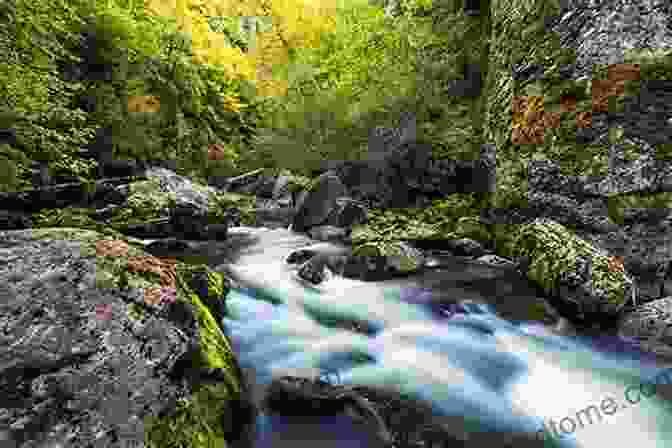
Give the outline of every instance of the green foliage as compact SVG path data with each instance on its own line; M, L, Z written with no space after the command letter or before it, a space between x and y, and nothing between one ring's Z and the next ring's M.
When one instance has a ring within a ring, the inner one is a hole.
M96 163L79 158L78 150L92 140L96 127L113 128L115 157L161 160L177 159L180 173L197 173L206 177L214 171L228 174L240 169L236 164L237 155L250 144L259 116L252 90L239 81L230 80L219 68L192 63L187 44L178 40L175 21L146 14L142 3L124 0L105 2L29 2L19 0L15 10L9 9L13 19L0 27L0 49L5 57L0 63L0 109L14 114L2 125L16 128L19 142L16 148L27 157L2 157L0 189L28 188L31 184L29 165L31 160L48 160L52 174L71 175L85 179L93 176ZM111 81L65 81L62 69L85 63L94 63L111 74ZM126 109L129 95L160 95L162 114L128 113ZM214 142L225 142L231 150L231 163L214 163L208 173L206 146ZM95 100L98 107L92 114L73 106L85 96ZM82 55L81 38L84 32L94 35L97 43ZM228 110L226 96L238 98L249 107L235 111Z

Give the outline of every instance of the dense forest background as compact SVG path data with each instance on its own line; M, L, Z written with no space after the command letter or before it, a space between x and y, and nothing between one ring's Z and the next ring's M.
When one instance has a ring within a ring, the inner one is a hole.
M94 179L98 161L80 155L103 145L111 146L117 159L172 160L178 173L204 180L211 176L232 176L255 168L286 169L306 176L325 159L357 159L364 155L369 128L394 124L402 110L414 110L420 119L419 136L447 156L472 158L478 151L478 99L447 96L451 80L458 79L467 60L478 60L484 53L483 20L467 20L461 13L461 0L402 0L397 15L386 14L384 4L370 4L365 0L252 0L243 3L215 0L142 1L138 0L0 0L0 128L14 128L17 137L0 140L0 190L7 191L34 187L30 167L47 166L52 177ZM215 144L226 156L208 161L208 146Z

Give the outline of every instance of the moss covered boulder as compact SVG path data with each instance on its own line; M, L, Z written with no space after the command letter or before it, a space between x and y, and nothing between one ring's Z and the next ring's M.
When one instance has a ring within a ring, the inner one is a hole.
M633 281L625 271L621 259L610 254L578 237L562 225L552 220L540 218L521 226L511 241L511 255L522 262L528 278L542 287L546 293L556 297L568 306L568 310L575 312L577 317L598 314L615 316L635 294Z
M46 307L45 324L58 326L60 322L69 322L67 333L93 350L90 360L82 360L78 368L88 372L98 371L86 363L99 364L104 368L93 377L96 383L115 382L113 365L118 357L125 359L124 381L116 380L117 384L127 384L132 394L110 390L100 393L101 400L122 397L131 413L114 415L115 429L122 425L142 425L129 432L144 439L145 445L151 448L209 446L225 447L250 420L242 375L229 342L221 325L221 319L226 310L224 300L228 291L228 279L202 265L190 266L169 258L154 257L144 252L140 241L122 239L81 228L44 228L18 232L0 232L5 248L29 266L22 266L23 275L8 278L30 278L34 269L46 293L37 297L36 306ZM87 407L84 423L105 429L113 417L106 417L104 410L110 406L102 402L100 407L94 404ZM73 427L69 446L85 446L85 434L76 435ZM17 289L36 293L27 285L17 284ZM72 393L81 399L90 392L83 390ZM65 312L69 318L57 318ZM66 375L76 375L76 369Z
M406 275L419 271L424 266L424 257L422 251L411 246L407 243L400 241L383 241L379 242L370 242L354 246L352 254L352 262L348 263L349 268L363 272L365 278L382 278L387 276Z

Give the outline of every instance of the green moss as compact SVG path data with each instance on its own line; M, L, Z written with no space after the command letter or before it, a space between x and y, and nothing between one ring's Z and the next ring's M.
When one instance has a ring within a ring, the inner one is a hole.
M479 216L465 216L458 219L457 222L454 233L464 238L469 238L478 241L488 241L493 237L485 225L481 223Z
M204 266L194 266L178 265L178 283L181 290L197 310L197 319L200 331L202 350L200 360L202 366L221 369L227 378L224 383L213 385L199 385L189 401L180 402L175 412L171 415L160 418L147 418L145 424L147 444L152 448L226 447L222 422L231 419L228 403L242 392L240 380L234 373L235 358L229 342L208 308L188 285L187 276L198 269L206 269L208 273L208 288L217 293L224 293L225 283L223 275L215 273Z
M582 257L592 259L592 280L595 288L606 292L607 300L611 303L619 306L625 303L629 298L624 296L625 284L630 282L623 273L609 271L609 255L584 240L578 237L559 223L549 220L538 220L532 223L520 226L512 241L512 257L525 257L529 262L527 276L542 287L548 294L554 291L561 274L569 272L575 268L577 258Z
M115 213L109 220L111 225L122 225L147 222L161 217L161 212L167 209L175 206L176 199L174 194L161 191L159 184L159 180L154 177L148 180L130 183L130 193L125 206L115 211Z
M413 253L408 253L405 247L401 245L399 241L383 241L381 242L369 242L359 245L353 246L353 255L358 256L363 256L375 258L382 257L388 258L392 265L401 272L412 272L420 268L422 260L415 257Z

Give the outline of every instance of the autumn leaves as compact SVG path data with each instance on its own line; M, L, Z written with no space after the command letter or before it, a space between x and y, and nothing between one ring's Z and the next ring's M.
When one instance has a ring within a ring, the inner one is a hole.
M592 80L591 89L592 110L576 112L577 103L576 96L567 95L560 97L560 112L544 111L544 96L514 96L512 103L512 130L511 139L513 144L544 144L544 133L547 128L559 128L562 114L575 112L577 128L589 128L592 124L592 113L603 113L609 111L609 98L624 95L625 80L636 81L640 80L639 64L614 64L609 66L606 80Z

